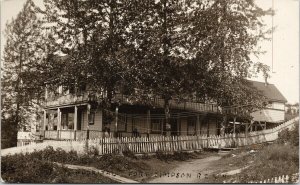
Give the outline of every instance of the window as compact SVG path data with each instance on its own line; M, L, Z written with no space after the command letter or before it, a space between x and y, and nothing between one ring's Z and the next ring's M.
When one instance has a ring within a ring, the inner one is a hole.
M71 94L75 94L75 88L74 84L73 84L69 86L69 93Z
M74 129L74 113L68 113L68 129Z
M62 129L67 129L67 113L62 113L61 118L61 123Z
M86 90L86 84L80 84L78 88L78 94L83 94Z
M62 86L62 94L65 95L69 94L69 87L67 86Z
M162 125L163 121L162 119L151 119L151 132L154 133L161 133L162 129Z
M194 117L190 117L189 119L188 117L187 126L187 135L195 135L196 133L196 118Z
M40 128L40 125L36 125L36 132L39 132Z
M118 118L117 130L120 131L121 131L125 132L127 129L127 119L126 115L119 115Z
M94 125L95 116L95 112L93 111L92 110L88 116L89 125Z

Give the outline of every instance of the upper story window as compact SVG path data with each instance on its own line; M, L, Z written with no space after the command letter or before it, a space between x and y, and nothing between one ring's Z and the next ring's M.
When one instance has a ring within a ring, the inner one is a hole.
M81 84L78 86L77 93L79 94L83 94L86 90L86 84Z

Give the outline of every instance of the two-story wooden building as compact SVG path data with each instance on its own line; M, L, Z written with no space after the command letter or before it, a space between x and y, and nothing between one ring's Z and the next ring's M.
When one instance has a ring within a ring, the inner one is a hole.
M146 105L135 101L133 97L117 94L113 95L116 103L112 105L113 108L109 110L104 109L101 105L101 101L102 93L93 93L88 86L79 90L75 89L66 89L62 87L58 87L56 92L50 92L46 91L46 100L44 108L44 115L43 128L45 131L45 138L60 139L85 138L87 134L87 130L89 130L89 138L102 137L105 131L111 134L116 132L120 136L128 136L138 135L142 136L163 135L198 135L202 134L213 135L219 134L220 111L215 103L206 103L198 101L188 102L178 102L175 100L170 100L170 125L164 124L165 120L164 109L164 101L160 98L154 98L150 105ZM106 121L107 114L113 118L109 121Z
M263 125L264 128L269 127L267 128L276 126L280 123L284 122L285 118L285 105L287 101L286 99L276 87L274 84L269 84L268 82L264 82L250 81L251 84L257 89L262 92L262 94L266 97L268 101L268 105L263 109L251 113L252 118L253 116L254 126L253 130L254 129L258 127Z
M179 102L176 100L170 100L170 118L169 125L165 125L164 104L164 100L160 98L153 98L151 102L147 105L136 101L134 97L118 94L114 94L114 102L110 110L104 109L101 105L101 98L105 95L102 93L94 93L87 85L79 89L73 88L64 88L60 86L55 93L46 91L46 100L44 108L44 119L42 128L46 131L44 133L45 138L52 139L73 139L102 137L115 133L119 136L124 136L129 137L138 135L143 136L168 135L220 135L221 123L223 121L222 108L217 106L215 103L203 102L195 100L187 102ZM250 81L252 85L263 93L269 99L269 105L264 109L251 113L253 121L251 128L255 129L263 124L266 129L266 123L278 123L284 121L284 105L286 100L279 91L273 84L267 84L260 82Z

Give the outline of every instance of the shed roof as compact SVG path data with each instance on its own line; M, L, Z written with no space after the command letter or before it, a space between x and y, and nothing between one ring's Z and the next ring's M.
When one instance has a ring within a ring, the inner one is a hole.
M281 93L274 84L269 84L268 82L266 86L264 82L253 81L249 80L250 84L256 88L257 90L261 91L266 98L268 98L269 101L281 102L286 103L287 101L287 100Z

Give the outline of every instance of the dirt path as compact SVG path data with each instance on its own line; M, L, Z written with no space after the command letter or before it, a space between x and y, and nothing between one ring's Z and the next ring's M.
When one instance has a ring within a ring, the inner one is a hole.
M157 177L147 182L152 183L197 183L204 179L213 172L215 171L210 168L209 168L211 163L217 160L221 159L221 156L212 156L201 159L195 159L180 163L179 166L172 170L168 173L161 174L157 174Z
M139 182L123 177L122 177L118 175L102 170L97 169L93 167L83 166L78 165L64 164L59 163L55 162L54 163L59 165L62 166L66 167L70 169L81 170L94 171L92 172L100 173L100 174L113 180L122 183L137 183Z

